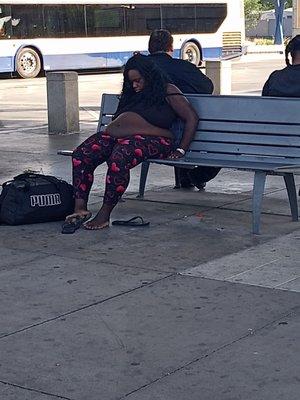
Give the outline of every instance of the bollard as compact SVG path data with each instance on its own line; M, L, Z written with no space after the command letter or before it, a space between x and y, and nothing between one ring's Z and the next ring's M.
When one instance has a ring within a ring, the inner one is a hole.
M75 72L47 72L47 93L48 115L48 134L65 134L73 132L79 132L80 128L79 123L79 111L78 88L78 74Z
M212 81L214 85L214 90L213 95L231 95L231 61L227 61L206 61L206 74Z

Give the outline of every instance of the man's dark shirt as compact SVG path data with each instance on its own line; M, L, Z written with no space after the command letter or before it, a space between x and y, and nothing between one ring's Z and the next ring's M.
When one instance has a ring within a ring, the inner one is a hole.
M160 68L169 78L171 82L175 85L184 93L189 94L187 93L210 94L213 92L213 84L211 80L205 75L193 64L185 60L177 59L173 58L166 53L156 53L149 56Z
M277 70L271 73L267 81L265 82L262 93L263 96L286 97L300 97L300 65L290 65L281 70Z

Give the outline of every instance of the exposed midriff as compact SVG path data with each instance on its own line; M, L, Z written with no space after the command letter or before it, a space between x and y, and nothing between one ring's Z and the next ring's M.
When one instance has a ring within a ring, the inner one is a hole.
M173 137L172 133L169 130L158 127L151 124L138 114L134 112L129 111L121 114L109 124L106 128L107 133L111 135L111 136L122 137L130 136L135 134L157 136L161 136L171 138Z

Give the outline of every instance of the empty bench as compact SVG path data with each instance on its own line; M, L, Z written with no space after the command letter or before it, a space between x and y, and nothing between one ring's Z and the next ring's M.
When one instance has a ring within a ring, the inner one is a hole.
M154 163L191 168L198 166L208 166L250 171L254 171L254 179L252 199L252 232L258 234L260 229L260 219L264 189L267 174L283 176L287 192L293 221L298 221L298 210L297 197L293 171L300 167L300 99L242 96L186 95L199 115L199 122L196 134L185 156L178 160L154 160L150 159L142 163L139 190L139 197L143 198L150 163ZM118 95L104 94L102 97L98 131L105 130L105 126L110 122L118 104ZM60 151L59 154L72 155L71 151Z

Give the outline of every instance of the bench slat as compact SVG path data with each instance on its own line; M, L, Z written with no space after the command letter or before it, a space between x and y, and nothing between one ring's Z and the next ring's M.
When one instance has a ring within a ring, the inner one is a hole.
M103 115L102 117L101 124L102 126L105 125L109 124L112 120L112 116L108 115Z
M244 123L229 121L221 121L199 120L198 131L223 131L241 133L247 132L248 133L256 133L266 135L270 134L275 135L277 134L281 136L283 135L300 136L300 124L291 124L287 122L278 124L270 123L264 123L256 124L252 122L242 122Z
M186 161L180 160L176 161L172 160L157 160L153 159L147 160L153 163L158 164L162 164L172 166L179 166L192 168L199 165L204 166L212 166L226 168L230 168L248 170L255 170L272 171L280 173L286 168L295 169L300 168L300 164L297 166L293 166L289 167L286 163L282 163L281 167L278 167L278 163L256 161L240 160L234 160L231 158L227 160L222 158L223 159L215 159L207 158L209 159L202 158L204 159L198 159Z
M273 124L287 122L296 124L300 124L299 117L300 99L290 98L281 98L280 107L280 112L273 112L278 110L278 98L253 96L222 96L200 95L187 95L188 99L198 111L198 114L201 119L220 120L224 120L236 122L269 123Z
M217 143L203 142L193 141L190 146L189 150L195 151L204 151L216 153L239 154L249 154L267 156L285 157L288 158L292 157L300 159L300 148L294 147L293 148L289 147L288 148L272 146L247 145L243 144L228 143Z
M194 141L209 142L215 142L224 143L222 142L230 143L234 143L255 144L260 143L261 145L265 145L290 146L298 146L300 149L300 137L288 136L261 135L242 133L218 132L201 131L197 131L195 136Z
M256 162L277 164L278 166L283 165L300 165L300 158L290 158L288 159L284 157L278 158L280 157L272 157L253 155L237 154L203 153L195 152L191 151L186 154L185 159L187 161L193 160L194 163L197 159L201 160L205 159L218 160L222 159L227 160L240 161L244 161L256 163Z
M117 94L104 94L102 95L101 106L101 113L104 115L108 114L113 115L115 112L118 106L119 100L119 95Z

